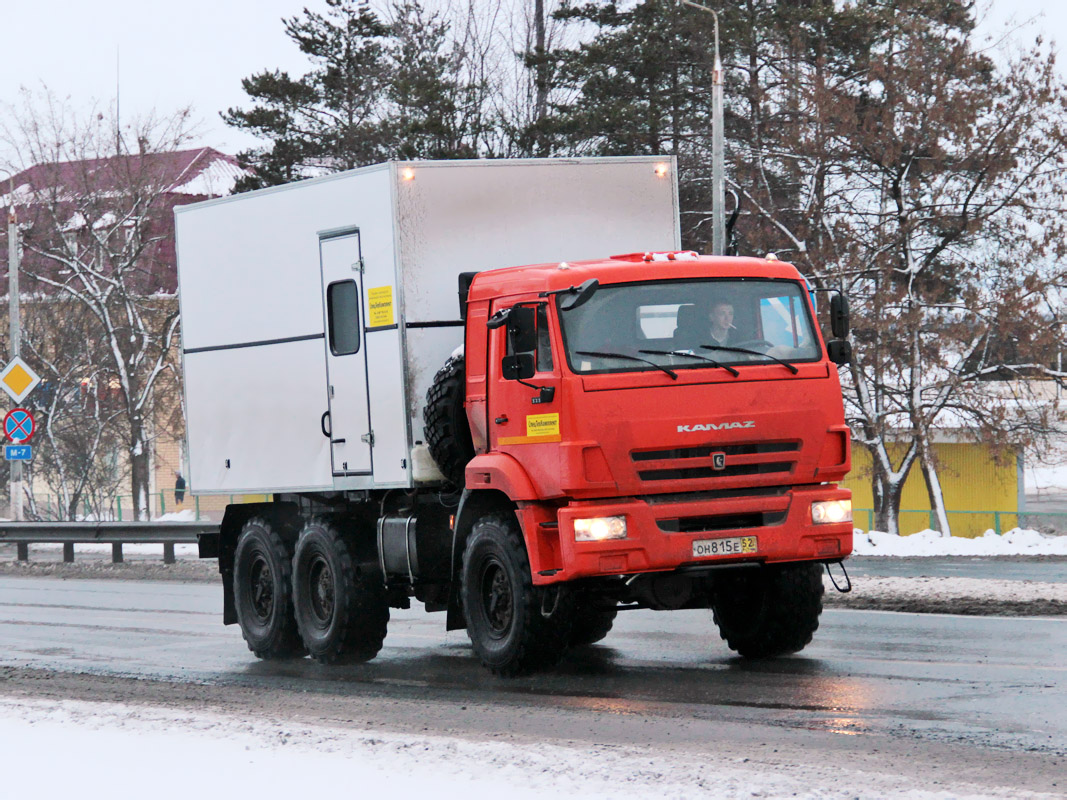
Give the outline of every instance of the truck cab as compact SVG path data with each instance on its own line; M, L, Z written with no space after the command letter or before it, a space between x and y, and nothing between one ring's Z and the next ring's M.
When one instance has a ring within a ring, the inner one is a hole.
M807 587L820 562L841 560L852 551L851 493L837 485L850 467L850 436L844 421L837 367L820 333L809 285L791 264L769 259L709 257L675 252L630 254L597 261L549 264L486 272L473 278L466 300L466 408L475 455L465 469L466 500L477 505L477 493L499 493L514 504L534 587L581 587L585 605L635 604L659 609L712 605L713 588L752 568L755 575L804 574ZM715 332L714 314L728 321Z

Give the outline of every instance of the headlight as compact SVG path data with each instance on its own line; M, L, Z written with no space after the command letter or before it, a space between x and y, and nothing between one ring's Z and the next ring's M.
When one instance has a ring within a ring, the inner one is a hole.
M599 541L626 538L626 522L623 516L574 519L575 541L582 542Z
M846 500L818 501L812 503L812 521L816 524L824 524L848 522L852 522L852 504L850 499Z

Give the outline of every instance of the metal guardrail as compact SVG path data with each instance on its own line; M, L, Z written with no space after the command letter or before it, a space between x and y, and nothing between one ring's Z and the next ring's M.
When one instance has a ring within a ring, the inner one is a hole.
M175 563L174 544L197 543L199 534L219 533L219 523L200 522L0 522L0 543L16 543L19 561L28 561L30 544L63 544L63 562L71 564L74 560L74 545L91 543L112 544L112 563L123 563L123 544L162 544L164 563Z

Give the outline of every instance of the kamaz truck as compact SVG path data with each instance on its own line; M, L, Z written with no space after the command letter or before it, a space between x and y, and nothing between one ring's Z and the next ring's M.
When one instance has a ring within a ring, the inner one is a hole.
M383 648L392 607L444 612L447 630L466 629L478 659L496 674L512 675L553 666L569 647L589 645L607 636L619 611L709 608L723 640L744 657L762 658L800 651L811 639L821 615L824 565L840 562L852 552L851 493L837 485L850 466L850 436L844 420L837 366L849 360L847 301L835 294L822 315L832 335L823 337L812 289L794 267L772 257L706 257L680 248L675 161L644 158L391 163L176 209L190 485L193 494L266 495L271 502L232 503L217 533L200 538L200 557L217 558L223 581L223 622L239 624L250 651L264 660L310 656L326 664L367 661Z

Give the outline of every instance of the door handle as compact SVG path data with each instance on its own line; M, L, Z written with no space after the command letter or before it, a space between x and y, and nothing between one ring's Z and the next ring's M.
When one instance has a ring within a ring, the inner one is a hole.
M320 425L322 434L327 438L332 438L332 432L327 430L326 425L326 421L329 416L330 418L330 411L328 410L323 413L320 421ZM332 428L332 419L331 421L331 430Z

